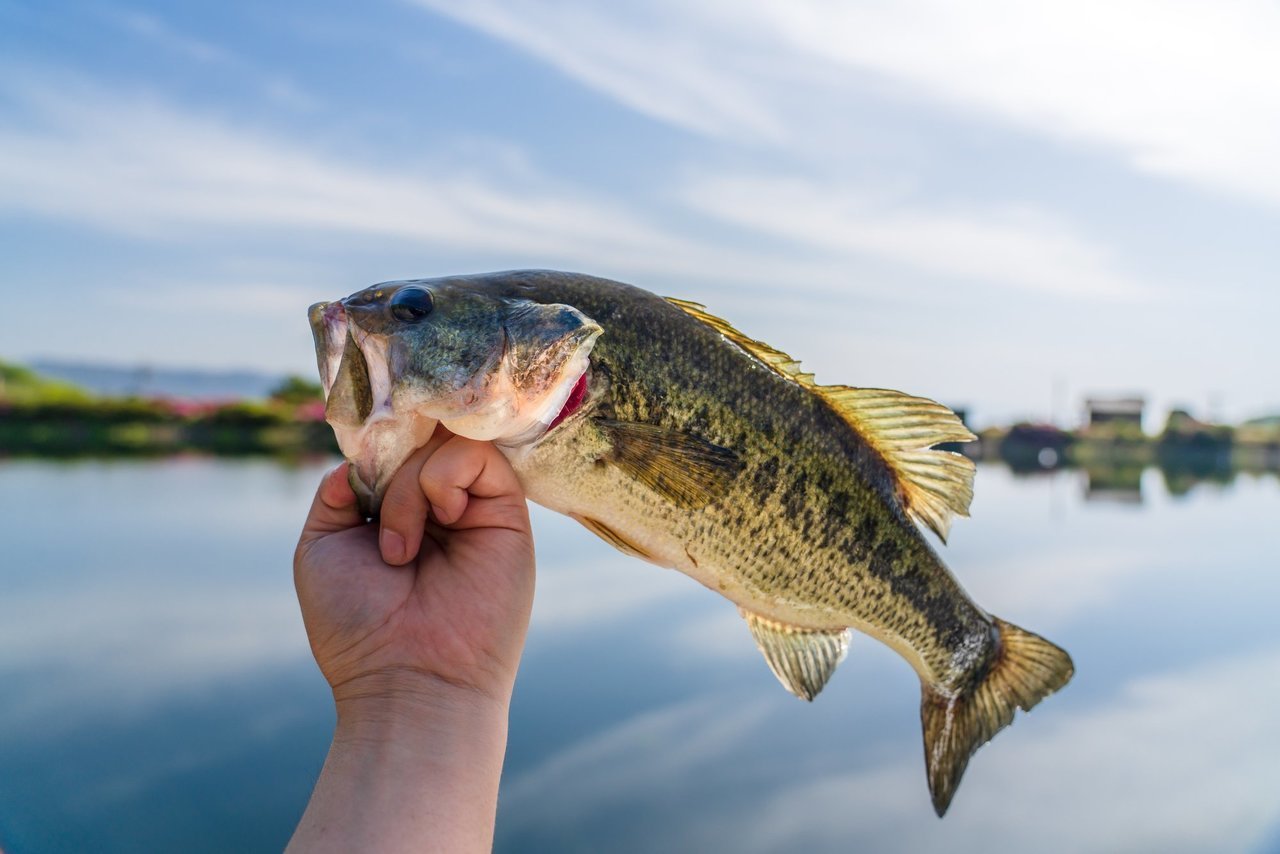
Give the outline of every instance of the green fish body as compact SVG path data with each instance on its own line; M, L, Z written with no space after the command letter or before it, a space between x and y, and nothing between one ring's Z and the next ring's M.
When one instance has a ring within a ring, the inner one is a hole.
M501 305L569 306L597 328L584 375L561 380L576 385L545 433L512 444L498 440L531 500L576 519L618 549L688 575L737 604L770 668L789 691L811 701L845 655L851 628L881 640L905 658L920 676L927 773L936 811L943 815L972 753L1012 720L1015 707L1028 709L1070 680L1073 665L1065 652L1042 638L987 614L966 594L925 538L918 522L945 538L952 515L967 515L973 472L970 460L930 446L974 438L948 409L930 401L886 390L817 385L790 357L742 334L697 304L663 298L629 285L575 274L525 271L438 281L486 296Z

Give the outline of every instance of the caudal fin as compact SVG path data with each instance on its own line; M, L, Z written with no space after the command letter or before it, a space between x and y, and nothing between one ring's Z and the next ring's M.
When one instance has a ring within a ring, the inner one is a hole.
M973 753L1013 720L1015 707L1028 711L1045 697L1063 687L1074 673L1073 662L1064 650L1036 635L994 617L1000 638L999 650L980 682L959 694L949 695L924 684L921 710L928 781L934 807L939 818L944 815Z

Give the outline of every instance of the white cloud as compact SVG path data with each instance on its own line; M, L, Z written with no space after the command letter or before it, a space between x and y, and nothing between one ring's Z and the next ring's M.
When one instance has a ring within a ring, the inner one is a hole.
M112 230L149 236L189 235L222 229L242 233L267 228L388 238L454 248L499 249L533 258L568 257L607 259L615 267L643 269L701 264L704 259L696 244L656 230L622 210L579 197L561 188L504 185L502 176L471 176L446 167L410 173L352 164L301 145L176 108L153 99L120 97L82 86L42 86L18 91L31 114L0 124L0 210L69 219Z
M780 122L752 92L752 82L732 70L737 54L721 51L722 45L704 40L684 22L697 15L697 7L667 1L642 5L621 3L599 8L576 3L496 2L447 3L442 0L416 0L421 5L504 39L637 111L703 133L724 134L741 131L771 139L782 134Z
M141 11L107 6L102 10L104 14L132 34L152 42L168 50L178 53L196 61L224 65L240 65L240 60L224 49L206 41L180 33L158 17Z
M805 246L849 258L872 256L931 274L1048 293L1099 298L1130 299L1145 294L1148 289L1118 271L1105 250L1072 233L1068 227L1045 214L1026 207L953 211L899 204L867 193L808 182L744 176L698 178L686 189L687 204L709 215Z
M151 43L166 51L182 56L195 62L210 65L242 75L255 82L263 95L273 102L293 109L310 110L320 106L320 101L302 89L288 77L261 69L253 63L221 46L179 31L166 21L152 14L136 10L106 6L100 9L101 13L131 35Z
M563 263L623 275L663 274L707 281L765 284L804 282L808 288L850 291L849 261L874 256L929 274L1088 297L1133 293L1138 287L1110 269L1105 254L1042 215L1025 210L940 214L902 207L862 209L844 193L842 202L814 187L767 179L707 178L681 194L685 203L706 215L792 240L793 249L745 248L677 233L631 211L541 179L520 159L499 174L460 171L445 164L408 171L357 164L292 141L184 110L151 98L122 96L64 81L10 89L27 112L0 122L0 210L71 220L149 238L190 238L227 233L239 236L272 228L282 233L335 234L514 256L536 263ZM298 290L289 281L271 287Z
M1280 166L1273 154L1280 146L1280 89L1272 84L1280 75L1280 9L1258 0L1231 0L1210 4L1178 0L1054 0L1033 4L996 0L958 4L937 0L850 4L823 0L729 2L713 0L681 5L678 18L669 4L613 3L607 9L572 0L551 4L515 0L462 4L418 2L510 42L642 113L695 131L760 142L798 139L810 124L795 119L846 109L850 99L871 89L919 103L933 101L954 110L1054 137L1114 150L1136 169L1277 202L1280 198Z
M223 315L236 318L251 310L256 315L268 315L272 321L296 322L307 306L323 297L314 287L302 284L281 284L267 281L252 282L219 281L202 284L195 279L184 283L193 287L164 291L164 300L157 300L156 294L162 290L158 284L150 286L109 287L103 291L103 301L118 308L156 312L182 316L194 311L201 312L203 316Z

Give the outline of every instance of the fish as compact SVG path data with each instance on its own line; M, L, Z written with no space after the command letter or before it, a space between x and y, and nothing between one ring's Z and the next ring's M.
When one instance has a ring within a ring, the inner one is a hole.
M531 501L571 517L616 549L659 566L677 569L735 604L773 676L793 695L812 702L846 656L854 632L872 636L898 653L919 674L926 777L934 810L944 816L973 753L1024 711L1067 684L1075 668L1066 650L982 609L965 591L926 538L928 530L945 543L953 517L968 515L976 466L963 455L933 446L976 439L951 410L931 400L885 389L819 384L794 358L741 332L699 304L584 274L526 270L381 283L309 310L329 421L350 466L350 480L366 514L374 516L393 473L440 423L458 435L492 442L506 455Z

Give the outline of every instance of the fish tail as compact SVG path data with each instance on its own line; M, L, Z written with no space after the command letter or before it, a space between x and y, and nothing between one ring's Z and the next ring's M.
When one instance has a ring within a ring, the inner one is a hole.
M1064 686L1074 673L1073 662L1064 650L1036 635L997 618L993 618L999 637L997 651L980 679L959 693L948 693L924 683L921 711L928 782L935 811L939 817L944 816L972 754L1013 720L1015 707L1028 711L1041 700Z

